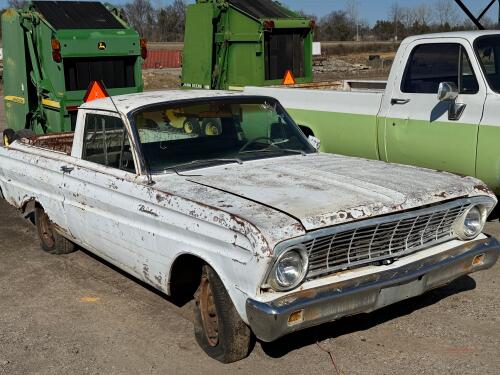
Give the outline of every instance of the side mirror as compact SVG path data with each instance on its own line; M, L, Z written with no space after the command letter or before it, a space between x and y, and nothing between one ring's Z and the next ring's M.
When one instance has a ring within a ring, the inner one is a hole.
M314 136L310 135L308 138L309 143L310 143L318 152L321 146L321 142L320 139Z
M454 101L458 98L459 94L457 85L453 82L440 82L437 96L439 101Z
M461 117L466 107L466 104L458 103L456 101L459 95L459 91L457 85L453 82L440 82L437 97L440 102L449 102L448 119L451 121L458 121Z

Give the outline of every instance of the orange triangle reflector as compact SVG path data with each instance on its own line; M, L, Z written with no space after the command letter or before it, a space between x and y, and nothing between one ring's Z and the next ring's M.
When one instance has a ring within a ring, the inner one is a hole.
M89 102L95 100L104 98L109 97L109 96L105 88L103 83L100 81L92 81L89 86L87 92L84 97L83 102Z
M294 76L291 70L287 70L284 77L283 82L284 85L295 85L296 83L295 77Z

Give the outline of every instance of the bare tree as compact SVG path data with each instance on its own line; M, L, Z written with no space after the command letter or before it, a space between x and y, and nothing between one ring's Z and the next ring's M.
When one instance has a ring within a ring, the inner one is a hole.
M456 5L453 0L436 0L434 6L435 14L438 22L441 27L448 25L452 26L456 25L461 21L459 15L457 11Z
M429 25L431 24L433 20L433 16L431 8L426 4L421 4L414 9L416 22L420 24L421 25Z
M403 11L399 4L400 3L394 2L391 6L391 7L389 11L389 18L392 22L394 26L394 40L398 41L399 37L399 34L401 31L399 27L397 27L401 24L402 14L403 16Z
M158 17L158 36L161 41L182 41L184 32L186 12L186 3L182 0L175 0L172 4L159 10Z
M154 35L156 19L156 14L155 10L151 4L150 0L133 0L133 2L125 4L125 11L127 19L130 25L135 28L142 37L149 39L153 39Z
M402 8L401 11L401 21L404 26L407 30L411 29L417 20L417 16L414 8Z
M359 9L358 4L358 0L348 0L346 7L345 12L349 20L356 28L355 32L356 34L356 40L359 41L360 39L359 32L360 28Z

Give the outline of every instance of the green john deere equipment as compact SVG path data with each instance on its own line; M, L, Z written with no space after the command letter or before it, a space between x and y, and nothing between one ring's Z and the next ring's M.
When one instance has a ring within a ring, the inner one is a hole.
M141 39L136 31L130 28L117 9L109 9L99 2L67 1L33 1L24 9L7 9L2 16L4 71L3 75L5 111L7 126L14 130L29 129L38 134L53 132L73 131L76 121L77 109L82 102L89 85L94 80L104 82L110 96L143 91L142 70L142 63L147 54L146 43Z
M188 5L183 56L182 86L189 88L218 89L237 89L250 85L256 86L279 85L286 80L298 83L312 83L312 46L315 22L286 9L277 2L269 0L197 0L196 4Z

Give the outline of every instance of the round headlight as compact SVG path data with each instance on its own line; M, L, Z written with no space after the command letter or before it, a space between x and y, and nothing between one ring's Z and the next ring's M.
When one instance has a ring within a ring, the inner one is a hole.
M482 231L484 227L486 220L487 214L485 208L482 206L476 205L468 209L457 222L455 227L455 231L459 238L463 240L469 240L473 239L479 235Z
M284 252L277 260L271 272L269 282L272 288L277 291L284 291L292 289L299 285L305 278L308 268L308 259L306 250L302 248L293 248Z

